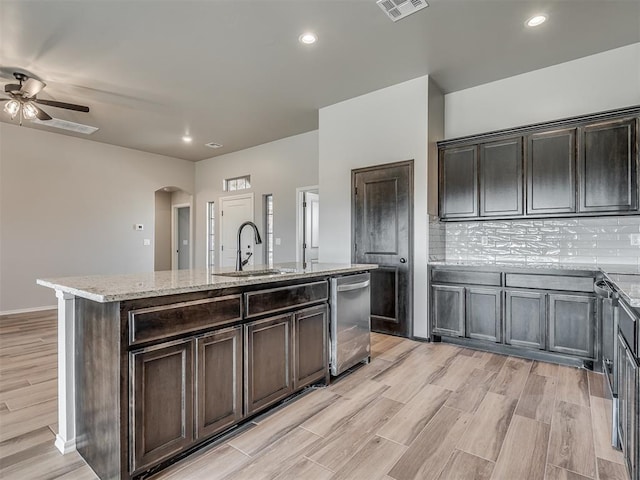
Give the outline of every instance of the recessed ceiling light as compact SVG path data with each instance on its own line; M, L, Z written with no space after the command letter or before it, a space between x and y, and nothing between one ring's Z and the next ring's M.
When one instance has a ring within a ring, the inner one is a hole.
M528 19L525 23L528 27L535 27L540 25L544 23L547 19L547 15L543 14L538 14Z
M190 135L184 135L182 138L183 142L187 143L191 143L193 139Z
M317 40L317 35L311 32L306 32L299 36L299 41L304 44L312 44L316 42Z

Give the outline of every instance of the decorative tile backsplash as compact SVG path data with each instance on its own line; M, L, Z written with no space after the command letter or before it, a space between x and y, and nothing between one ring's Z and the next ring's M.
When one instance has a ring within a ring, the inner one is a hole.
M592 264L625 264L640 265L640 246L632 244L632 235L640 235L640 216L619 216L615 217L565 218L530 220L515 220L456 222L439 222L437 217L429 217L429 260L464 261L485 261L493 263L569 263Z

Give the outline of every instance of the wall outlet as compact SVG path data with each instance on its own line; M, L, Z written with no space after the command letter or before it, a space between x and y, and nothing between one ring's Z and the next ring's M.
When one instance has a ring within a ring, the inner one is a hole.
M275 238L275 245L279 245L277 246L281 245L281 238Z
M143 239L143 246L150 246L151 244L151 240L149 239Z
M483 246L487 246L489 244L488 237L486 236L482 236L481 239L481 243Z
M638 234L631 234L630 237L630 242L632 246L640 246L640 233Z
M139 231L145 230L144 229L144 225L142 224L135 224L134 226L134 230Z

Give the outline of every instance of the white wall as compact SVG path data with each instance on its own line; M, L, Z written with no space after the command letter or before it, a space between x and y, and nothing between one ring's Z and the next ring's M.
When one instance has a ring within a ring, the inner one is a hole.
M497 81L445 95L445 138L453 138L495 130L591 113L640 104L640 43L631 45Z
M281 245L274 245L274 262L296 261L296 188L318 184L318 131L312 131L225 155L197 162L195 169L196 184L195 215L196 234L195 239L196 257L195 268L206 268L206 230L207 202L216 201L216 216L219 212L219 197L232 196L234 192L223 192L223 179L250 174L252 188L237 193L254 192L254 219L264 239L263 198L264 194L273 194L274 210L274 237L281 239ZM255 264L263 263L263 248L256 248L255 253ZM219 257L220 222L216 221L216 236L217 256ZM320 197L321 212L324 199ZM219 264L218 257L215 264Z
M168 185L175 185L187 191L193 191L193 163L171 158L0 122L0 312L56 305L54 291L36 285L37 278L90 274L104 274L152 271L154 267L154 246L143 246L143 238L154 239L155 190ZM144 223L144 231L134 231L135 223Z
M425 76L320 109L319 114L319 186L321 199L320 218L320 262L351 262L351 169L414 159L414 195L414 336L427 337L426 272L427 260L427 147L428 77Z

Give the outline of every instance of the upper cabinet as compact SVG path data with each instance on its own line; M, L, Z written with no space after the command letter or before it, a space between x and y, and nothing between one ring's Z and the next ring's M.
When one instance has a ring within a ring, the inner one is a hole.
M580 212L603 212L636 210L638 205L637 172L637 118L627 118L620 120L600 123L583 127L581 135L582 145L579 164L580 190Z
M448 218L478 217L478 157L476 145L440 150L440 216Z
M485 217L499 217L523 214L523 181L522 172L523 158L521 137L481 144L480 149L480 216Z
M625 109L546 123L440 142L439 147L440 218L446 220L546 217L638 213L638 172L639 166L638 151L639 107Z
M531 215L555 213L576 213L576 184L575 180L576 138L576 128L566 129L532 134L527 136L527 215Z

